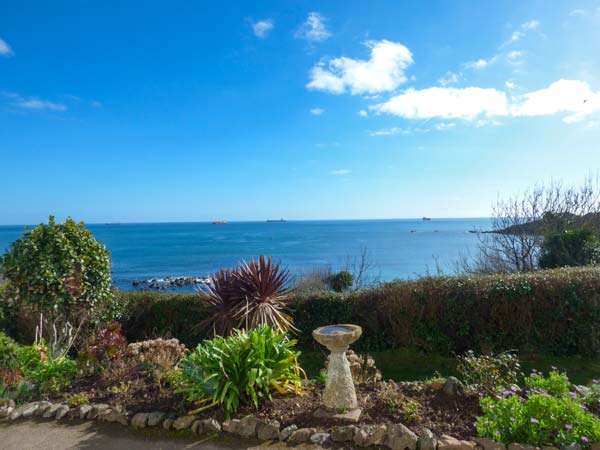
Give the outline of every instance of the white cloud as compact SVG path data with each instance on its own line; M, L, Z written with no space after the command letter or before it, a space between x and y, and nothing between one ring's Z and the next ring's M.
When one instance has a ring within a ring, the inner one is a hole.
M295 33L295 37L301 39L305 39L311 42L320 42L328 39L331 35L326 26L326 20L319 12L310 12L308 15L306 20Z
M562 120L566 123L572 123L577 122L590 115L596 112L600 112L600 92L593 92L588 84L582 81L576 80L566 80L562 79L553 83L546 88L524 94L516 99L515 103L510 109L511 115L516 117L523 116L542 116L553 115L561 113L567 113L570 114Z
M436 130L442 131L450 129L456 126L456 124L452 122L441 122L435 125L435 127Z
M339 176L343 175L347 175L351 173L352 173L352 171L348 169L337 169L330 172L331 175Z
M359 111L359 115L362 117L368 117L368 113L365 109Z
M474 61L470 61L464 64L465 67L469 69L473 69L478 70L483 69L493 64L497 61L497 56L495 56L491 58L486 60L487 59L481 58L479 59Z
M318 116L323 114L325 111L324 109L317 107L316 108L312 108L310 111L311 114L314 115Z
M8 43L4 40L0 38L0 56L4 56L6 57L11 56L14 54L11 48Z
M63 104L48 101L35 98L31 98L29 99L20 99L13 103L13 107L14 106L25 109L36 110L44 110L63 111L67 110L67 106Z
M516 89L517 85L513 82L509 81L506 81L505 84L506 88L510 90Z
M569 16L580 17L585 15L585 10L581 9L575 9L571 11L570 10Z
M267 37L270 32L274 27L274 23L270 18L265 20L261 20L252 24L252 28L254 33L257 37L262 39Z
M379 130L369 131L369 136L387 136L400 134L404 134L406 135L410 134L409 130L406 130L400 127L393 127L389 128L385 128Z
M403 93L392 98L386 102L370 106L371 109L381 113L387 113L409 119L423 119L440 118L451 119L455 118L472 119L482 115L487 116L505 115L507 111L507 101L505 93L492 88L469 87L460 89L454 88L431 87L423 90L410 89Z
M351 94L374 94L393 90L406 81L405 70L413 61L412 55L409 49L402 44L384 40L379 41L369 41L364 44L371 49L371 56L369 60L359 60L346 57L342 57L321 61L311 69L310 81L307 85L308 89L322 90L334 94L341 94L349 90Z
M458 82L461 76L461 74L453 73L455 72L448 71L443 77L438 80L438 83L444 87Z
M518 41L521 39L530 31L538 28L540 24L538 20L531 20L527 22L523 22L517 31L516 29L512 34L509 43Z
M508 61L513 64L521 62L520 61L521 56L522 58L522 53L521 51L513 50L508 53L507 56Z

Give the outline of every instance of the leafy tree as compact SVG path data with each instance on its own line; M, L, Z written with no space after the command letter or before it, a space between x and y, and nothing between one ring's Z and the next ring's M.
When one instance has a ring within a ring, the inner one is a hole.
M538 263L540 268L556 268L570 266L576 266L593 265L600 261L600 241L591 229L579 229L579 230L569 231L553 234L545 238L542 245L540 257Z
M353 275L347 271L341 271L331 276L329 281L332 289L337 292L342 292L352 287L354 279Z
M0 272L8 283L5 288L5 297L17 305L29 305L43 313L52 320L62 317L66 320L80 324L86 319L96 321L110 304L113 297L111 290L111 267L110 256L104 245L95 239L82 222L77 223L69 217L64 223L56 223L53 216L50 215L48 224L42 224L32 229L26 229L22 238L14 242L0 260Z

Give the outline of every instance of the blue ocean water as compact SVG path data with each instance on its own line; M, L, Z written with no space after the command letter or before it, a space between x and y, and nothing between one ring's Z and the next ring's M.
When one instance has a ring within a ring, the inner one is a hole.
M437 266L448 272L452 271L461 253L472 252L477 244L477 236L469 231L489 228L490 219L435 219L428 221L418 219L383 220L255 222L232 222L222 225L206 223L91 224L87 226L100 241L104 243L112 254L114 285L122 289L133 289L132 280L171 276L205 276L220 268L235 266L242 258L247 260L260 254L271 255L278 259L294 273L301 273L313 268L330 267L335 270L344 269L349 260L359 256L365 247L373 266L371 274L385 281L410 278L436 271ZM11 243L22 235L24 226L0 226L0 251L4 251Z

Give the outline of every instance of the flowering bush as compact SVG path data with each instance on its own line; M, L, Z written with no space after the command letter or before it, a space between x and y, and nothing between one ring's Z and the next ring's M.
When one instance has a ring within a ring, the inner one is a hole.
M520 376L522 376L519 360L515 354L509 352L505 352L497 355L486 355L476 356L473 351L468 351L463 355L458 357L457 370L462 381L477 388L479 391L489 395L495 394L517 383Z
M589 412L578 396L569 390L570 384L566 375L554 370L545 378L542 373L535 372L525 380L524 398L513 391L507 390L500 395L481 398L483 415L477 419L476 425L478 434L504 443L519 442L537 446L545 444L566 445L577 442L586 448L590 442L600 442L600 420Z

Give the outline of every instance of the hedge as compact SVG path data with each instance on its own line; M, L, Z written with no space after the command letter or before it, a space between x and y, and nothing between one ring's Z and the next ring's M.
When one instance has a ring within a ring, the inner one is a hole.
M429 277L411 281L398 281L384 284L378 288L346 294L326 293L293 299L291 306L296 325L301 331L297 337L301 348L317 348L310 331L319 326L335 323L354 323L363 326L363 337L353 346L358 350L379 350L405 347L438 352L462 352L468 349L488 352L512 349L527 352L569 355L594 356L600 354L600 269L589 267L541 271L525 274L458 277ZM208 330L199 329L198 324L212 312L201 299L193 294L140 293L119 292L130 303L129 318L123 323L128 337L132 341L158 336L177 337L190 348L208 336Z

